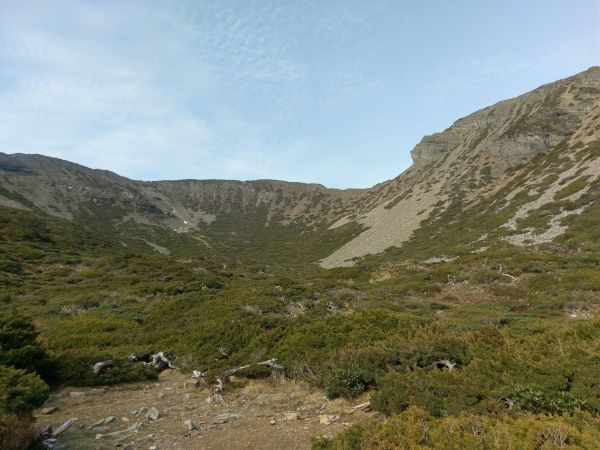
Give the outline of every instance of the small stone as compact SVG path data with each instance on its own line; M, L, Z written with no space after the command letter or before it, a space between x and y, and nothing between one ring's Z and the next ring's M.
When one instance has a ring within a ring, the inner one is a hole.
M278 422L274 419L271 419L270 421L270 425L276 425L277 423Z
M285 413L284 414L284 418L287 420L298 420L299 416L297 412L287 412Z
M223 398L221 394L215 394L211 396L210 396L205 399L205 403L209 404L218 403L223 403Z
M331 422L329 418L331 416L327 415L322 415L324 414L320 415L319 416L319 422L320 424L329 425Z
M223 424L228 422L236 419L240 416L234 414L228 413L224 413L219 415L213 420L213 424Z
M46 415L51 414L59 409L57 406L50 406L48 407L42 408L39 412L41 413L39 414Z
M155 407L151 407L146 414L146 418L153 420L157 420L158 419L160 415L158 409Z
M73 391L68 393L71 398L81 398L86 396L86 394L85 392Z
M105 419L99 419L99 420L91 424L91 427L96 427L101 425L105 423Z
M196 425L191 421L193 420L188 419L184 421L184 424L187 429L187 430L191 431L195 429L196 429Z

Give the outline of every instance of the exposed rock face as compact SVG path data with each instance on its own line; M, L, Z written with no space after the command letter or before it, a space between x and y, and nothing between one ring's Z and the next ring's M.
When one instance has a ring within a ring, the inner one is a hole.
M266 180L244 182L223 180L189 180L144 182L130 180L107 171L89 169L79 165L38 155L0 154L0 206L41 211L56 216L85 223L98 222L105 228L124 226L130 223L184 233L204 230L193 235L198 245L211 247L210 231L222 226L232 239L245 233L240 242L254 238L260 227L267 228L271 223L287 226L296 233L318 230L334 230L350 223L363 225L363 231L355 236L348 236L336 251L320 261L323 267L351 265L354 258L402 245L431 213L445 209L458 191L468 201L487 198L512 181L508 169L528 163L537 155L567 141L564 152L570 156L578 146L600 139L598 112L600 105L600 68L594 67L578 75L543 86L531 92L483 109L457 121L448 130L425 137L412 151L413 166L396 178L364 190L335 190L319 185ZM136 238L158 251L167 253L171 250L147 235Z
M211 224L219 215L232 214L266 214L266 219L289 223L296 221L313 222L326 221L329 216L321 211L323 205L327 205L329 213L341 209L345 200L361 195L363 190L342 190L328 189L318 184L291 183L272 180L260 180L247 182L223 180L188 180L145 182L130 180L107 171L93 170L73 163L39 155L14 154L10 155L0 153L0 205L25 209L38 209L52 215L72 220L84 213L96 214L96 210L110 210L117 218L130 219L140 223L149 223L180 231L186 231L201 223Z
M570 154L579 142L600 139L600 130L589 125L600 109L600 67L594 67L578 75L543 86L531 92L483 109L457 121L445 131L426 137L412 150L413 166L397 178L377 186L362 197L354 215L368 229L320 262L323 267L352 265L352 258L380 252L392 246L401 246L433 211L447 207L451 193L459 189L466 200L481 199L492 195L511 180L506 170L527 163L540 153L556 146L572 136L565 151ZM332 226L345 223L352 218L344 217Z
M531 92L510 100L503 101L458 120L448 130L425 137L411 152L415 168L421 168L444 157L450 152L461 152L464 157L489 156L501 159L501 165L495 170L503 170L511 166L530 160L533 156L558 144L577 129L583 118L594 106L600 87L600 68L594 67L578 75L543 86Z

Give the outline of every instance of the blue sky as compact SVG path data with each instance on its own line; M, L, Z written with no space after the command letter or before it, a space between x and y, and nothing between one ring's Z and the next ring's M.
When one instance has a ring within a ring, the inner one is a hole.
M443 130L459 118L482 107L600 64L600 0L419 1L415 0L290 0L154 1L0 0L0 152L40 153L115 172L136 179L222 178L247 179L269 178L321 183L331 187L366 187L398 175L410 165L410 151L423 135Z

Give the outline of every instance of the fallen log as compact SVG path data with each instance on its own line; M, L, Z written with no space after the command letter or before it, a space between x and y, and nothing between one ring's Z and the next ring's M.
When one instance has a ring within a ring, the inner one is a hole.
M52 437L55 437L63 433L69 429L75 422L78 419L74 418L71 418L68 420L60 426L52 433Z
M122 435L128 433L136 433L141 425L141 422L136 422L131 426L126 429L118 431L101 434L101 433L96 434L95 440L96 439L97 440L106 437L113 437Z
M285 366L278 364L276 358L271 358L270 360L262 361L263 362L252 363L234 368L227 370L221 374L221 378L225 380L232 375L242 370L256 365L260 365L269 367L274 370L283 370Z

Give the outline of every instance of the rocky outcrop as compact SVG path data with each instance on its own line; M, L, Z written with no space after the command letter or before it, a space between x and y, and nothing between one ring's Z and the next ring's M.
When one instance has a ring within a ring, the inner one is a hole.
M578 75L543 86L531 92L510 100L503 101L456 121L448 130L425 137L411 152L414 163L410 169L395 179L380 185L363 197L357 209L361 212L353 219L351 215L338 220L339 225L355 219L366 227L364 232L321 261L323 267L353 265L353 258L380 252L390 247L403 245L433 210L445 207L450 193L459 188L466 200L478 200L491 195L510 179L506 177L507 170L531 161L535 156L556 146L572 136L580 136L579 141L600 138L600 130L588 126L589 116L600 109L600 67L594 67ZM572 141L568 151L576 146Z

